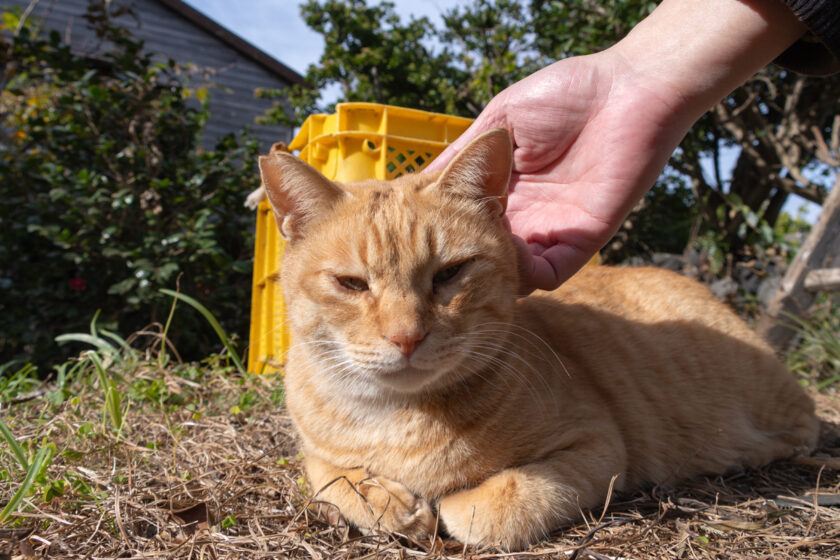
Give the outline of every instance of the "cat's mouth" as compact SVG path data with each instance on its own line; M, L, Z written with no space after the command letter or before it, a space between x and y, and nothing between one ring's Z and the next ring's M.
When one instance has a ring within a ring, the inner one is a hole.
M364 352L351 348L347 355L347 361L352 367L337 370L339 380L346 379L346 374L350 372L360 382L367 386L366 392L370 390L406 394L423 392L448 384L448 380L460 377L457 373L453 375L453 370L458 368L462 357L458 351L436 352L421 351L409 356L382 355L382 353Z
M429 369L418 367L407 362L403 367L377 371L375 375L377 382L392 390L402 393L413 393L427 389L442 377L444 370L440 368Z

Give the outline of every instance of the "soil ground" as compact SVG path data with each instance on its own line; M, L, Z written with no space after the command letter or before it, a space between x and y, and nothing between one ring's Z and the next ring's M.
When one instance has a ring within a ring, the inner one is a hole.
M612 496L607 510L588 513L584 521L523 552L512 554L491 548L477 549L438 537L432 541L414 542L392 534L361 535L352 529L333 527L312 512L313 490L307 486L290 421L278 403L279 380L264 376L248 379L227 373L163 374L148 363L136 367L130 380L121 385L127 410L124 428L117 432L103 422L103 401L93 383L58 405L46 405L51 389L43 386L36 398L19 398L2 412L16 438L31 446L46 439L55 444L58 452L40 482L39 492L29 496L22 513L0 530L0 560L40 558L183 558L188 559L327 558L473 558L665 559L758 558L840 558L840 398L833 393L814 394L824 426L819 450L809 459L776 463L762 469L697 480L671 488L658 487L630 496ZM13 475L0 482L0 502L5 502L15 487ZM45 502L44 490L57 485L62 494ZM15 464L6 456L1 467L12 473Z

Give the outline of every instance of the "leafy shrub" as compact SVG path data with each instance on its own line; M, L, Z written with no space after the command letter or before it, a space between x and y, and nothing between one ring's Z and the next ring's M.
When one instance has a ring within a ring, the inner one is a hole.
M174 288L180 277L180 289L199 298L218 315L227 332L244 332L247 323L252 215L242 209L243 194L259 185L253 166L258 144L244 136L227 135L212 151L203 151L198 144L207 115L205 90L189 90L183 70L173 61L155 62L128 33L111 22L102 3L92 2L87 19L110 50L94 58L74 54L55 32L42 39L26 25L0 42L0 136L0 314L0 360L22 357L44 363L60 353L52 338L58 333L84 328L98 308L103 312L100 323L128 333L165 318L171 299L157 292L162 287ZM199 315L178 313L179 348L189 356L208 353L216 339ZM19 27L16 16L6 13L3 19L8 30Z

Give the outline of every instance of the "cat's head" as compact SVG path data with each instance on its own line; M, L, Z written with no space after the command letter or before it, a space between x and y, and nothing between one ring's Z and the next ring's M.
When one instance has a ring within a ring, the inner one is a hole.
M472 141L438 174L407 175L391 181L372 180L349 184L335 184L296 157L282 153L259 158L262 177L280 231L288 241L281 271L293 343L317 371L348 388L370 394L394 392L408 394L434 390L478 373L500 351L512 314L518 275L514 248L503 221L512 158L510 137L505 130L492 130Z

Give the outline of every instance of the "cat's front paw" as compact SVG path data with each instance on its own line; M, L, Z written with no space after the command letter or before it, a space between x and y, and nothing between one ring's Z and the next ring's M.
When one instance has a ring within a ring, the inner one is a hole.
M520 550L547 536L550 531L563 521L568 521L576 516L577 501L572 490L545 475L551 471L537 464L528 467L502 471L474 488L460 491L443 497L438 505L442 528L451 536L465 544L498 546L507 550Z
M445 497L439 503L441 526L453 538L465 544L476 545L493 545L508 550L521 550L530 543L530 528L519 522L515 513L507 511L507 505L501 502L491 503L476 495L476 490L468 490Z
M347 529L348 526L347 521L337 506L331 503L325 502L315 502L310 506L310 510L333 527L342 532Z
M402 484L382 477L378 477L361 481L358 485L359 494L365 499L365 508L368 513L368 526L363 528L360 524L360 529L376 529L403 534L418 539L429 538L434 532L436 520L434 513L427 501L415 495Z

